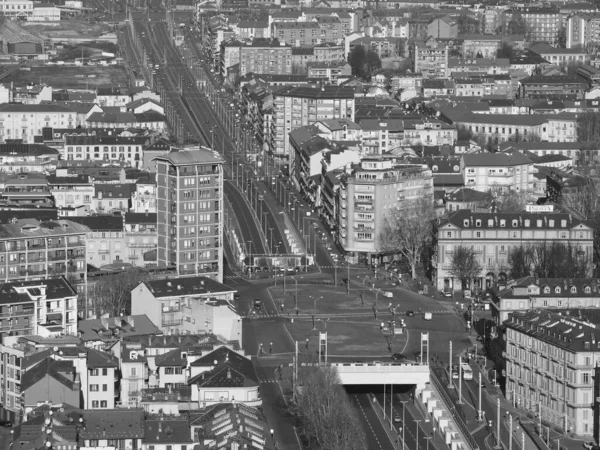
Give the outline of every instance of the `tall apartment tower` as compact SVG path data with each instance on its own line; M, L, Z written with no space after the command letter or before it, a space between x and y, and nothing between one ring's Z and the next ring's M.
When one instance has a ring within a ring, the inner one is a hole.
M223 282L223 159L219 154L204 147L193 150L177 151L155 158L157 165L157 220L158 238L157 259L159 267L175 267L178 275L183 276L200 274Z

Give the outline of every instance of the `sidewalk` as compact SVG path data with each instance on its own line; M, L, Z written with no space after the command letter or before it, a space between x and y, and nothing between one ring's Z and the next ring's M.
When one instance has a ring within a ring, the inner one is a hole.
M446 449L447 446L441 434L433 429L435 422L432 421L430 416L427 412L426 407L420 400L413 395L413 402L409 401L405 404L412 417L416 419L422 418L424 420L420 424L421 430L425 431L428 436L433 436L433 441L434 447L438 450Z

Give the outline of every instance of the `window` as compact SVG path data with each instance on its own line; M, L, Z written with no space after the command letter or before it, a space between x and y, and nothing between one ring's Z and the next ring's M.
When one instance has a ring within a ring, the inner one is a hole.
M590 373L585 372L585 373L582 374L582 383L585 384L590 384L591 380Z
M561 292L561 288L558 286L555 287L555 292L556 294L560 294Z
M90 387L90 392L98 392L99 390L99 385L97 384L91 384Z
M107 392L108 390L108 386L107 384L103 384L102 386L102 390L103 392Z
M107 376L108 372L107 368L103 368L102 370L102 374L103 376Z
M97 369L91 369L90 372L90 376L98 376L99 374L99 370Z
M505 219L501 219L500 222L500 227L506 227L506 221Z
M93 400L92 403L92 408L99 408L99 401L97 400Z
M103 408L107 408L108 404L107 406L107 402L106 400L102 400L100 403L100 407Z
M481 238L481 232L476 232L476 236L477 238Z

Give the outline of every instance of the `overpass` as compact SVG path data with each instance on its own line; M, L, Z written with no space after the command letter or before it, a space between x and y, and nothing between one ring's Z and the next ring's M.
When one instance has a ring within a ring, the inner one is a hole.
M408 363L400 363L374 362L372 363L330 363L329 366L337 368L336 369L342 385L382 385L386 384L405 385L416 385L416 390L423 390L430 381L430 369L428 364Z

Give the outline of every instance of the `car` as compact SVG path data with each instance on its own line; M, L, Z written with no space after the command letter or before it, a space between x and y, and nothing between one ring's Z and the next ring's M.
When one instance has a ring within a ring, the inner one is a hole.
M450 291L443 291L442 294L443 297L448 298L452 298L452 292Z
M259 311L262 307L262 301L260 299L256 298L257 299L254 299L253 305L254 309L259 309Z
M12 422L8 420L0 420L0 426L7 427L7 428L12 427Z
M406 356L404 354L400 353L394 353L391 358L395 361L400 361L407 360Z
M398 423L402 421L401 416L399 415L395 415L393 420L394 420L395 423Z
M234 300L237 300L241 299L241 295L239 293L235 293L234 296Z
M591 441L586 441L588 442L584 442L583 447L587 450L592 450L598 448L595 442Z
M406 315L409 317L414 317L415 315L414 311L410 310L406 312Z

